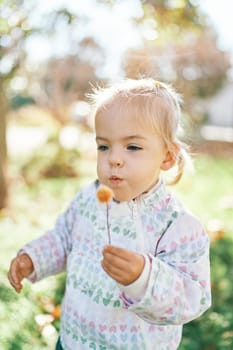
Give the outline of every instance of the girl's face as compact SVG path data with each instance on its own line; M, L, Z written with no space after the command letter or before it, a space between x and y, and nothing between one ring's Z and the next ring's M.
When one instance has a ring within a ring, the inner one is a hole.
M97 114L95 124L97 148L98 149L97 166L97 172L100 182L113 190L115 199L119 201L128 201L147 191L157 183L160 174L160 170L163 169L167 160L167 151L161 136L154 130L150 129L149 125L144 125L135 120L132 112L127 107L127 113L120 114L116 103L107 109L102 111Z

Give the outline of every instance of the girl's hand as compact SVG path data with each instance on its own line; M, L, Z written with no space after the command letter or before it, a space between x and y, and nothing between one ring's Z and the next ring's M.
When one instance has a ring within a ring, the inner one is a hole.
M128 285L132 283L139 277L143 270L145 262L143 256L135 252L131 251L111 245L106 245L103 250L103 259L101 264L106 273L116 281L123 285Z
M21 281L32 273L34 269L33 263L29 255L24 253L25 254L20 255L16 257L12 260L8 274L8 278L11 284L15 290L19 293L23 287Z

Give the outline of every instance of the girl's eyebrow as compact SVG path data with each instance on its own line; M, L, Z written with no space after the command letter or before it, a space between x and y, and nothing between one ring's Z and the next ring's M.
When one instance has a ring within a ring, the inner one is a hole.
M137 134L134 135L126 136L121 139L124 141L132 140L134 139L145 140L146 138L141 135ZM96 141L109 141L109 139L104 137L98 136L96 136Z

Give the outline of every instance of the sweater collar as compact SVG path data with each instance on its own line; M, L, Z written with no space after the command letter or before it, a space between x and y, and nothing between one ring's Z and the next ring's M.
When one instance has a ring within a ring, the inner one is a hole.
M169 201L170 197L166 189L164 182L161 177L158 182L146 193L141 194L134 199L127 201L119 202L113 199L109 204L111 212L111 215L116 216L121 216L126 214L132 212L133 208L137 207L137 209L142 210L148 207L153 207L156 212L162 208L166 207ZM99 182L95 184L98 186L101 184ZM102 204L101 207L106 208Z
M169 195L166 189L164 182L162 178L160 178L158 182L146 193L144 193L140 195L134 199L128 202L131 207L132 203L137 203L141 206L150 206L152 205L158 208L158 209L162 206L164 206L165 202L168 202L170 196Z

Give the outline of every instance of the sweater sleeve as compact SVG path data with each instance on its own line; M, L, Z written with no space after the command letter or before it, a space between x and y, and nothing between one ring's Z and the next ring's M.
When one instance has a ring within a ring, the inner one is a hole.
M174 325L186 323L200 316L206 310L211 306L210 279L209 246L209 239L199 222L188 213L179 217L167 231L161 243L162 248L160 253L155 257L149 254L151 266L147 284L143 293L139 299L134 299L130 294L130 288L128 295L126 290L122 291L121 297L126 308L135 313L141 318L150 323L161 325Z
M42 278L62 272L65 269L67 257L72 248L72 228L74 224L75 220L76 206L76 197L71 203L65 212L58 217L56 221L55 225L53 229L48 231L40 237L26 244L19 252L20 255L23 252L28 254L31 258L33 262L34 266L34 270L32 274L28 278L31 282L35 282L41 280Z
M144 293L149 279L151 266L150 261L150 259L148 255L142 254L145 263L144 268L141 274L136 281L135 281L129 285L123 285L119 283L118 282L118 286L122 292L126 294L131 298L137 300L139 300Z

